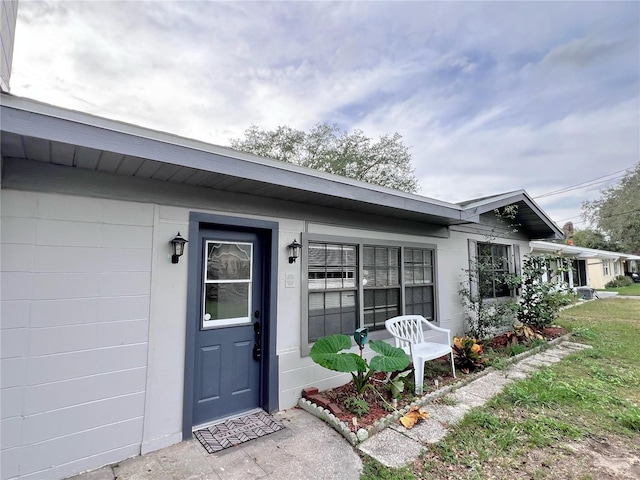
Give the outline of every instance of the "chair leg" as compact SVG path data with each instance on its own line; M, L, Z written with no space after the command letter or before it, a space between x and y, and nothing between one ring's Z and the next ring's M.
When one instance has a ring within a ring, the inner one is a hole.
M450 352L451 365L453 376L453 378L456 378L455 366L453 352Z
M412 363L414 363L415 385L415 391L416 395L421 395L423 392L424 370L424 361L421 359L417 359Z

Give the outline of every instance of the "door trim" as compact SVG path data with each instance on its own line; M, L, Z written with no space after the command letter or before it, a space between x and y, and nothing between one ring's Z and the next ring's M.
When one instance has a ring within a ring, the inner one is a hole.
M263 320L264 348L261 375L260 407L269 413L277 410L279 398L278 371L278 358L276 352L277 326L278 244L279 223L275 222L238 217L191 212L189 220L189 238L197 239L201 228L248 231L257 233L264 243L263 285L265 306ZM184 441L192 437L193 420L193 392L195 368L195 338L199 325L193 319L199 318L200 308L199 298L201 286L199 271L199 264L201 260L199 252L188 250L188 282L186 318L185 353L182 436Z

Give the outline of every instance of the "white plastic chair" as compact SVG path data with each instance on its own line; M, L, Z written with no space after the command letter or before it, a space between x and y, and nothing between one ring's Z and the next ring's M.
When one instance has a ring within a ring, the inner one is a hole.
M419 395L423 393L424 362L448 355L450 356L453 377L456 378L450 330L435 326L420 315L405 315L391 318L385 321L385 327L395 339L395 346L403 349L412 359L415 371L415 392ZM433 338L429 337L425 341L424 329L434 331Z

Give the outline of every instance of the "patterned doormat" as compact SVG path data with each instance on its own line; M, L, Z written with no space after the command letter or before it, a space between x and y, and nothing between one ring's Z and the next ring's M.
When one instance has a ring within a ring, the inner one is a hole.
M198 430L194 432L195 437L199 440L208 453L214 453L269 434L276 432L286 427L262 410L234 419L229 419L222 423Z

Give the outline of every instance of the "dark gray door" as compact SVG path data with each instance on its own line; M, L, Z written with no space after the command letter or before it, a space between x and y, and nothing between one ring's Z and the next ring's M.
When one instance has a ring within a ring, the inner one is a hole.
M259 407L261 403L262 320L262 247L259 236L255 233L218 230L201 230L199 237L201 281L200 310L195 342L195 353L193 422L194 426Z

